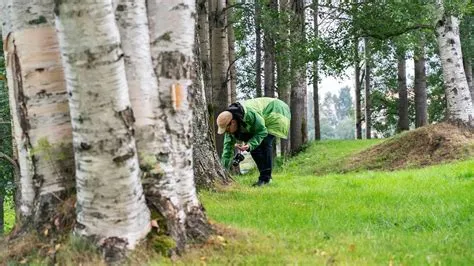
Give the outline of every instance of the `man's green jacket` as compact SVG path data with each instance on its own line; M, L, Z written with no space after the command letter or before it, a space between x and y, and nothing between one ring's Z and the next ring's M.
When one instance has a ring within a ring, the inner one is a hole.
M249 151L251 151L258 147L266 136L270 134L280 138L286 139L288 136L291 117L290 110L287 104L280 100L275 98L263 97L247 100L240 103L244 110L243 122L245 126L238 129L253 135L247 143L249 146ZM224 167L228 169L233 158L236 139L232 133L225 133L222 160Z

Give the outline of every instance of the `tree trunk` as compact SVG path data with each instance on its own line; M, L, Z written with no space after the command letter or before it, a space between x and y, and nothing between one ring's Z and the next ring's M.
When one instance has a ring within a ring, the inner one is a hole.
M208 0L197 0L197 6L196 4L198 21L197 26L197 30L199 38L199 44L201 68L202 75L205 88L207 88L205 91L205 97L207 102L211 103L213 98L212 95L211 67L210 60L210 46L209 23L209 9ZM210 124L213 125L213 120ZM208 109L207 105L205 109Z
M471 59L467 58L464 55L463 57L463 63L466 76L470 92L471 98L474 105L474 96L473 77L473 68Z
M427 125L428 121L427 102L427 88L426 79L424 51L424 42L420 40L419 46L415 49L414 66L414 70L415 74L414 79L415 106L415 128L421 127Z
M300 151L302 147L307 141L307 102L306 79L306 64L297 59L294 59L292 69L293 67L292 73L294 73L294 79L291 91L291 112L293 114L291 121L291 152L294 153ZM295 15L295 20L294 22L295 26L291 39L294 43L298 43L304 40L305 21L304 8L304 0L295 0L293 3L292 9Z
M316 59L313 63L313 98L314 120L315 136L315 140L321 140L320 124L319 103L319 90L318 86L319 80L319 71L318 60ZM318 0L313 0L313 5L314 11L313 9L314 30L315 38L318 38L319 34L318 23L318 15L319 5Z
M408 104L407 86L406 71L406 67L405 52L398 54L398 65L397 70L398 68L397 74L398 72L397 78L399 99L398 100L398 112L399 118L397 128L397 132L401 132L404 131L409 130Z
M276 12L278 8L278 4L276 0L269 0L266 4L265 12L268 14L264 17L268 19L261 24L265 25L264 30L264 38L263 42L264 52L264 97L275 97L275 43L273 31L273 17L272 13Z
M203 209L197 196L193 171L193 143L192 124L193 120L192 101L192 86L196 79L194 65L195 33L195 0L184 0L180 1L172 0L148 0L148 11L154 68L155 73L158 79L158 88L162 113L165 123L166 134L170 136L169 153L159 154L170 162L174 172L172 180L168 179L167 189L176 191L179 210L176 216L182 224L185 231L186 241L203 240L207 239L210 229ZM177 252L183 251L185 242L177 238ZM174 235L182 235L179 231Z
M459 32L459 22L457 17L445 14L443 9L440 7L440 14L442 14L436 24L436 33L440 54L441 63L443 71L443 76L447 101L447 119L452 122L467 124L474 127L474 111L468 84L464 70L462 60L462 55Z
M362 139L362 123L361 100L361 88L362 80L360 76L361 74L360 60L359 53L359 42L358 38L355 38L354 49L354 67L355 71L354 73L355 79L355 99L356 127L356 138L358 139Z
M184 228L177 215L181 207L175 203L179 201L178 195L172 186L176 186L174 168L171 160L162 154L170 155L170 144L171 139L165 128L166 123L163 119L164 113L161 109L162 105L158 95L158 82L153 67L150 43L150 32L147 11L146 1L142 0L137 1L125 0L120 0L116 10L116 18L120 33L125 61L125 66L131 104L135 118L136 140L140 166L144 174L143 183L148 206L152 210L163 217L166 222L166 228L162 229L178 243L180 249L185 241L185 235Z
M254 5L255 3L255 33L256 39L255 43L256 57L255 68L256 66L256 95L257 97L261 97L263 96L262 91L262 83L261 79L262 77L261 56L262 45L261 36L261 8L259 0L255 0Z
M276 47L278 49L276 54L277 74L278 94L279 98L290 106L290 92L291 92L289 79L290 67L288 55L289 39L289 21L288 13L290 9L289 4L289 0L280 0L280 6L279 15L282 22L282 30L279 34ZM281 139L281 152L282 156L287 156L290 151L290 146L291 132L289 139Z
M194 63L194 65L196 76L193 83L194 92L193 97L193 133L194 131L193 148L194 176L197 189L214 189L218 184L221 185L229 184L232 180L230 176L220 163L220 159L217 154L212 138L212 131L211 131L208 123L209 115L207 111L207 105L205 95L205 90L210 88L204 86L202 77L201 64L197 59ZM197 45L195 51L195 55L198 59L200 56L200 49L201 45Z
M212 85L213 91L212 108L214 117L210 118L214 123L213 127L215 134L216 147L219 157L222 153L224 136L217 134L217 125L215 125L215 120L220 112L224 111L230 103L229 98L230 98L228 86L228 79L227 74L229 63L228 65L229 60L227 59L228 49L228 44L226 30L226 18L224 11L226 4L225 0L211 0L210 10L212 20L210 21L212 49L211 51Z
M10 5L9 22L3 21L4 43L9 92L10 109L12 115L14 142L17 147L13 149L18 151L18 160L20 168L20 175L17 185L17 204L18 216L17 225L31 226L41 231L53 222L57 206L69 195L69 191L74 187L74 162L72 148L72 135L65 83L56 34L54 27L53 6L53 1L13 1Z
M371 100L370 85L371 77L370 73L371 71L371 54L369 40L368 38L365 38L365 111L364 118L365 116L366 134L366 139L370 139L371 137Z
M139 240L143 239L150 230L150 213L145 203L145 199L140 180L140 173L133 129L133 114L130 104L119 31L116 24L111 1L99 2L91 0L78 2L73 0L65 0L56 2L56 24L65 71L73 131L76 166L77 197L76 208L77 217L75 232L79 235L98 241L105 252L107 261L115 261L122 258L125 248L133 249Z
M235 47L235 43L234 22L235 24L234 17L234 8L236 8L231 6L235 5L235 0L227 0L227 6L230 7L227 11L228 16L227 23L227 30L229 53L229 74L230 81L229 79L230 85L230 102L232 103L237 101L237 81L236 64Z
M4 232L4 212L4 194L0 194L0 236L3 236Z

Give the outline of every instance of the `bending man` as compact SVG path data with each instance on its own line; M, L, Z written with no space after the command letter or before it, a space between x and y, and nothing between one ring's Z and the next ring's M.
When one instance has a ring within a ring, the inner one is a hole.
M291 117L290 110L287 104L280 100L275 98L262 97L244 101L240 103L232 103L225 111L221 112L217 118L218 134L225 134L222 158L222 162L225 168L229 170L234 154L234 147L236 147L241 151L249 151L257 166L260 174L258 180L253 186L261 186L269 183L272 176L273 158L273 142L276 137L286 139L288 135ZM236 144L237 140L244 144Z

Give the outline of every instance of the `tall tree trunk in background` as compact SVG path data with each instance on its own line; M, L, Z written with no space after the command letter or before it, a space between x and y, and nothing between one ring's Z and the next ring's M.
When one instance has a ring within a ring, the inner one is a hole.
M294 81L292 82L291 95L291 112L293 115L291 121L291 152L293 153L299 151L308 140L307 133L307 102L306 79L306 66L300 58L294 58L292 65L292 73L294 73ZM304 6L304 0L294 0L292 4L292 9L296 18L293 22L295 25L294 29L291 34L291 40L294 44L296 46L304 40L305 21Z
M465 58L467 57L463 56L463 63L466 76L466 80L467 80L470 92L471 98L472 99L474 105L474 96L473 77L473 69L472 60L469 58Z
M2 194L0 194L0 236L3 236L4 232L4 200L4 195Z
M262 45L261 36L261 9L260 2L259 0L255 0L254 2L255 6L255 33L256 39L255 43L256 47L255 46L256 54L256 61L255 65L256 75L256 95L257 97L261 97L263 96L262 91L262 82L261 78L262 78L261 56Z
M229 75L230 81L229 79L230 85L230 102L237 102L237 77L236 66L235 43L235 36L234 29L235 17L234 19L235 0L227 0L227 6L232 8L227 9L227 30L229 53Z
M262 22L264 34L263 46L264 54L264 96L269 97L275 97L275 40L273 31L275 23L273 19L274 15L273 14L277 12L278 6L277 0L269 0L266 2L265 9L266 15L264 16L266 20Z
M361 70L359 52L359 39L355 37L354 48L354 65L355 73L354 71L355 89L355 104L356 122L355 127L356 125L356 138L358 139L362 139L362 123L361 100L361 83L362 85Z
M438 16L436 26L436 31L437 41L439 48L447 101L447 106L448 120L452 122L467 124L474 126L474 115L473 102L471 97L467 80L462 61L462 55L459 31L459 21L457 17L445 13L443 7L442 1L438 0Z
M421 127L427 125L428 121L427 100L427 90L425 64L424 41L420 39L418 46L415 50L414 61L414 73L415 71L414 80L415 108L415 128Z
M277 79L278 95L281 100L290 105L290 91L291 93L290 84L290 73L289 52L289 25L290 21L289 19L288 12L290 11L289 0L280 0L280 6L279 15L282 29L279 33L278 39L276 41L276 53L277 75ZM291 136L287 139L281 139L281 155L286 156L290 153L290 142Z
M212 47L211 51L212 87L213 91L212 108L214 117L211 118L214 124L213 126L215 134L216 147L219 157L222 153L224 136L217 134L217 125L215 125L215 120L220 112L224 111L228 106L230 104L229 99L230 98L228 86L227 73L229 65L228 54L228 45L226 29L226 18L224 11L226 4L226 0L210 0L210 17L212 18L210 22Z
M133 136L133 115L129 99L119 32L115 22L114 10L110 1L100 2L90 0L78 2L74 0L66 0L55 3L56 24L65 71L73 131L76 166L77 197L76 208L77 217L75 231L79 235L98 241L106 252L106 260L114 261L122 258L124 248L134 248L137 243L146 236L150 229L150 213L146 205L141 183L135 140Z
M18 0L7 4L10 12L5 18L10 21L2 21L7 74L8 80L10 108L12 116L14 141L18 155L18 160L20 168L20 176L17 183L17 225L32 226L41 231L52 223L56 213L56 208L66 197L70 196L70 191L74 186L74 162L72 146L72 134L66 89L57 38L54 26L53 1L42 1Z
M397 125L397 132L401 132L404 131L409 130L408 104L407 84L406 71L406 67L405 52L398 52L397 54L398 60L397 73L398 93L399 97L398 102L398 113L399 117Z
M368 38L365 38L365 77L365 114L364 114L366 129L366 139L370 139L371 137L371 98L370 86L371 78L371 59L370 42Z
M160 155L167 157L174 169L173 184L168 184L169 193L174 189L178 197L179 211L177 215L185 230L186 241L202 241L208 238L210 229L206 216L197 196L193 168L193 134L192 86L196 78L194 64L195 34L195 0L147 0L150 25L150 35L152 46L151 48L155 74L158 79L158 88L162 113L165 123L166 133L170 138L170 153ZM184 243L177 242L178 252L184 250ZM162 38L165 34L168 38Z
M230 183L232 180L230 176L220 163L220 159L217 154L214 143L212 139L213 134L208 123L209 115L207 111L207 106L205 92L206 88L203 83L201 67L202 62L195 60L194 65L194 69L196 77L193 83L193 99L192 103L193 107L193 131L194 135L193 144L193 154L194 176L197 189L214 189L218 183L222 185ZM200 55L200 49L201 45L196 45L195 52L196 59L199 59ZM197 36L195 40L200 40Z
M197 26L197 30L199 38L199 45L200 55L199 59L201 63L201 69L205 90L205 96L208 103L211 103L213 98L212 95L211 65L210 60L210 46L209 23L209 9L208 0L197 0L197 6L196 4L198 21ZM206 110L210 111L208 106L206 106ZM213 125L213 121L209 124Z
M319 90L318 86L319 80L319 69L318 60L316 59L313 63L313 88L314 118L315 140L321 140L320 123L319 102ZM318 22L319 5L318 0L313 0L313 10L314 30L315 38L318 38L319 35Z

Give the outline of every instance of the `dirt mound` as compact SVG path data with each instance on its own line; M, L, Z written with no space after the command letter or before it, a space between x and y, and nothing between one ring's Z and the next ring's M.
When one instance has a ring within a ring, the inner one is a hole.
M474 131L465 127L460 127L447 123L439 123L403 133L352 156L347 162L345 171L350 171L364 169L375 169L392 170L404 168L412 168L438 164L455 160L465 159L474 156Z

